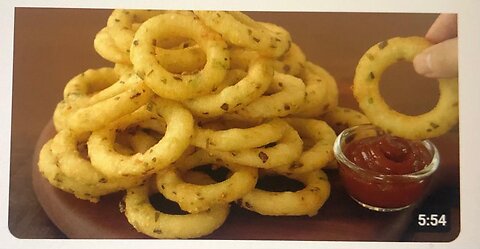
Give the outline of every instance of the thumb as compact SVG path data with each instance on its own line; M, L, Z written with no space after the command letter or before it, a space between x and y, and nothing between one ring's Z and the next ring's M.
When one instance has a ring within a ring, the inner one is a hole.
M432 78L450 78L458 76L458 38L453 38L440 43L434 45L426 49L421 53L416 56L413 61L414 68L417 73L424 76Z

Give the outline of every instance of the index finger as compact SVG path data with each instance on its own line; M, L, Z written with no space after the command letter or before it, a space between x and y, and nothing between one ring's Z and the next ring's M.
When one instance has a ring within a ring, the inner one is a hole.
M428 31L425 36L428 40L434 43L438 43L449 39L457 37L457 14L440 14L434 22Z

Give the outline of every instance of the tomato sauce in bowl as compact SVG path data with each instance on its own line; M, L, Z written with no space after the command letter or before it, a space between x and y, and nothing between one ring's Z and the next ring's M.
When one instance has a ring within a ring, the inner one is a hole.
M365 207L377 211L397 211L408 207L419 200L425 194L432 175L437 170L439 163L439 154L434 144L427 140L423 141L413 141L389 135L373 125L361 125L344 130L337 138L334 145L334 152L339 165L339 172L344 186L349 195L360 204Z

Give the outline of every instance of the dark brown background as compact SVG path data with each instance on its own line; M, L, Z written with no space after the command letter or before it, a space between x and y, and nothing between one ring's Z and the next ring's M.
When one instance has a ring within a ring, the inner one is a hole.
M13 235L20 238L60 238L65 237L48 219L36 200L31 183L31 171L34 149L35 143L42 129L51 118L55 105L61 99L64 85L71 78L89 68L112 65L95 53L93 46L93 40L96 32L105 26L110 10L79 9L49 9L17 8L15 12L13 105L12 132L11 175L9 213L9 228ZM308 59L324 67L336 78L340 88L348 89L351 84L356 64L364 52L372 45L382 40L397 36L423 35L436 17L436 14L348 13L273 13L257 12L248 14L256 20L272 22L282 26L289 30L294 41L303 49ZM417 114L428 110L435 105L438 91L434 80L426 79L416 75L409 63L401 63L388 69L382 81L382 93L386 99L395 109L412 114ZM444 190L450 197L439 200L446 205L458 206L458 168L448 173L450 179ZM440 240L441 234L415 233L406 230L405 240ZM458 147L453 147L453 160L458 167ZM340 99L340 103L345 106L356 107L354 102Z

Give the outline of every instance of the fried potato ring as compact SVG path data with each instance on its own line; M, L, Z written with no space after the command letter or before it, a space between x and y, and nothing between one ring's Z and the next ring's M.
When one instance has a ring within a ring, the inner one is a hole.
M363 124L369 124L370 122L368 118L364 114L360 112L350 108L342 107L337 106L336 108L324 114L320 118L326 122L335 130L336 134L340 134L344 129L355 126Z
M55 128L58 131L66 128L67 117L71 115L72 112L82 106L86 105L91 94L107 88L115 83L119 78L118 76L112 68L104 67L105 68L94 69L90 69L82 73L77 75L66 84L63 94L64 98L56 107L53 119Z
M230 64L231 68L235 69L248 70L249 66L250 66L252 61L260 57L260 54L256 51L237 46L233 46L228 50L230 50L230 54L231 62Z
M244 47L257 51L263 55L276 58L288 51L291 44L291 38L289 33L284 29L272 24L267 27L255 21L246 15L240 12L210 11L193 11L208 26L222 35L228 42L237 46Z
M160 47L156 47L155 50L156 57L159 62L159 64L163 67L169 72L178 74L195 72L201 70L205 66L207 58L205 54L201 48L198 44L191 46L186 46L189 44L184 43L186 47L182 46L168 49L165 49Z
M124 182L120 184L116 182L101 178L95 183L86 183L67 176L62 172L60 168L64 168L66 166L53 154L51 146L53 140L49 140L42 148L39 156L39 160L38 164L40 173L48 180L50 184L64 191L75 195L75 197L83 200L87 200L91 202L98 202L101 196L109 194L117 191L128 185L122 185ZM133 179L132 177L131 181L132 187L142 183L143 179L139 178ZM84 161L77 165L69 165L69 167L84 167ZM79 163L77 160L69 162L64 163Z
M103 58L107 60L115 63L130 64L129 53L122 50L116 45L114 40L111 36L108 27L104 27L97 33L94 39L94 48L97 53Z
M144 104L153 96L153 92L135 75L130 76L124 80L117 77L114 69L108 68L102 68L95 70L90 69L75 77L67 83L64 93L64 101L58 104L54 114L54 122L58 131L67 127L78 133L90 131L98 129L121 117L134 111ZM101 90L101 91L91 94L90 91Z
M263 215L276 216L299 216L303 215L314 216L323 205L330 195L330 185L326 174L321 170L316 170L305 174L296 175L288 175L288 177L299 181L305 184L304 189L294 192L290 191L280 192L271 192L259 189L255 189L236 202L244 208Z
M306 96L304 104L300 106L299 110L292 116L307 118L314 118L335 108L338 104L338 91L335 79L323 68L310 62L306 62L304 70L301 75L301 77L305 84L306 92Z
M125 10L114 10L109 19L107 26L97 33L94 42L94 49L104 58L115 63L130 64L130 47L135 33L139 26L146 20L154 16L164 13L177 13L186 14L186 11L171 11ZM160 64L168 71L174 73L192 72L201 69L204 65L206 60L205 55L199 46L188 41L184 38L178 37L169 37L164 40L158 41L157 45L161 47L155 47L155 55Z
M144 153L158 142L158 140L154 137L141 130L134 132L136 133L131 136L129 136L129 142L134 151L142 153Z
M182 172L182 176L181 176L184 181L188 183L192 183L198 185L204 185L213 184L217 182L211 178L208 174L200 171L195 171L191 170L191 171Z
M113 69L109 67L103 67L96 69L89 69L77 75L68 82L65 86L63 94L64 100L71 102L80 103L84 103L89 101L89 95L98 92L107 88L112 85L119 80L119 77Z
M332 110L320 116L320 119L328 123L334 130L337 135L341 133L344 129L359 125L366 124L370 124L370 122L366 116L362 113L353 109L344 107L337 106ZM337 162L334 158L325 168L338 168Z
M163 133L159 133L154 129L145 129L137 125L138 126L132 126L125 129L118 129L117 132L114 147L115 150L121 154L128 155L132 155L138 152L143 153L148 149L157 143L159 139Z
M109 193L107 192L103 192L97 193L98 189L93 186L87 190L84 188L88 187L78 184L73 180L65 176L56 165L57 165L57 160L51 151L51 147L52 139L43 146L40 152L38 164L41 175L47 179L51 185L64 191L75 195L75 197L83 200L87 200L93 202L99 202L99 196ZM85 191L78 191L79 188Z
M50 146L51 150L51 153L57 157L57 165L64 174L76 181L83 182L86 184L97 184L106 181L106 177L94 168L88 160L82 156L77 147L80 142L81 142L80 137L68 129L64 129L55 135Z
M179 100L184 100L209 93L222 82L229 67L229 55L226 44L223 40L220 35L212 31L193 16L170 13L156 16L148 20L141 25L135 34L134 40L132 43L130 57L136 71L145 81L145 82L155 93L164 98ZM169 36L177 36L191 38L205 51L207 60L205 66L197 73L185 75L181 75L173 74L160 65L155 55L155 47L156 41Z
M328 92L327 99L328 107L324 106L323 109L326 112L331 110L337 106L338 106L339 94L339 92L337 84L335 80L332 75L332 79L325 82L327 86ZM326 79L330 78L327 76L331 76L326 70L319 66L313 63L307 61L306 66L307 67L311 69L315 74Z
M132 10L114 10L107 21L107 27L102 28L95 37L94 42L94 47L98 54L99 54L105 59L114 63L131 64L129 52L130 52L130 46L138 26L150 17L167 12L165 11Z
M135 186L142 182L145 178L131 177L108 178L93 167L88 159L83 157L77 147L80 142L82 142L82 138L68 129L64 129L55 135L55 136L52 140L51 147L51 151L57 159L57 166L65 176L77 182L88 185L95 185L111 192L122 190Z
M270 145L259 148L250 149L226 152L224 151L219 151L209 150L209 153L214 156L219 158L228 163L238 163L238 164L267 169L284 165L289 165L299 158L302 152L302 147L303 143L298 133L293 128L289 126L283 135L281 139L277 141L274 145Z
M255 188L255 185L258 177L258 173L256 168L249 167L236 164L219 164L219 166L223 166L229 169L232 173L227 179L221 182L205 185L201 185L185 182L181 176L181 171L187 171L195 167L208 164L216 163L216 158L208 156L207 152L203 150L199 150L192 155L183 160L176 162L172 167L157 173L156 178L156 184L159 191L168 199L178 203L181 209L191 213L196 213L208 210L211 206L224 205L240 198Z
M274 67L275 71L296 76L300 75L304 68L304 65L306 61L306 56L297 44L293 43L288 51L283 55L274 61ZM230 49L231 63L231 67L245 70L248 69L249 63L254 59L260 56L258 52L240 47L233 47Z
M336 136L334 130L325 122L320 120L312 119L290 118L286 118L285 120L299 133L300 137L312 139L314 144L311 148L305 148L299 159L292 164L273 168L273 171L288 174L299 174L313 171L325 167L328 163L334 159L333 146Z
M114 72L115 70L116 74L121 76L123 75L127 75L131 73L133 73L133 66L131 64L115 63L114 68Z
M201 70L205 66L206 60L206 56L200 47L196 44L192 46L187 46L187 43L182 43L175 47L167 49L160 47L155 47L155 55L160 65L166 69L169 72L177 74L189 74Z
M274 67L276 71L286 74L294 75L295 76L299 76L304 69L306 61L306 56L298 45L292 42L290 49L283 55L274 62Z
M194 238L204 236L210 234L223 224L229 213L229 205L222 205L214 206L203 212L192 214L180 215L176 215L164 213L155 209L150 202L149 197L154 191L150 184L146 184L128 190L125 199L125 214L129 223L133 225L136 230L149 236L156 238L170 239L177 238Z
M112 38L119 50L128 55L130 51L130 47L137 29L140 24L153 17L168 12L163 10L135 10L117 9L112 12L107 21L107 25L110 36Z
M218 93L202 96L185 101L184 104L192 111L195 116L204 117L214 117L219 116L226 112L231 112L239 109L247 105L262 95L269 87L273 77L273 68L270 60L259 58L253 61L248 71L248 74L235 84L227 86ZM231 78L230 73L226 77L228 81ZM228 71L234 73L237 71Z
M305 97L305 85L302 80L291 75L275 72L274 75L273 80L267 93L273 92L273 94L262 96L255 100L245 107L236 111L228 116L232 118L251 120L259 120L278 117L283 117L296 112L300 106L304 103Z
M268 122L252 127L243 129L241 128L233 128L222 130L206 129L196 126L191 143L196 146L207 150L226 151L231 151L255 148L263 146L279 140L288 128L288 124L280 119L275 119Z
M89 154L93 166L109 177L150 175L157 171L166 167L179 158L190 143L190 139L193 133L193 118L191 114L179 104L172 101L159 98L155 98L139 112L144 111L147 115L143 114L136 118L133 114L126 118L118 122L101 130L93 131L88 141L88 145L91 151L96 152ZM153 118L160 118L160 116L166 121L167 127L164 136L152 147L146 153L140 153L130 156L122 155L112 150L115 139L116 130L120 127L126 127L131 124Z
M125 84L125 87L129 87L125 91L115 96L102 100L98 102L94 101L90 101L89 105L79 109L70 116L67 121L67 126L71 129L77 132L92 131L100 128L121 117L134 111L144 104L148 102L153 95L153 93L135 74L126 80L125 83L119 82L115 84Z
M379 88L381 77L385 69L401 59L411 62L416 55L431 45L425 38L419 37L397 37L379 43L370 48L362 57L357 66L354 79L353 89L354 95L358 102L361 109L373 124L394 135L409 139L426 139L442 135L452 128L458 121L458 85L457 78L445 79L439 79L440 96L436 105L433 109L425 113L414 116L407 115L393 110L385 101L381 95Z

